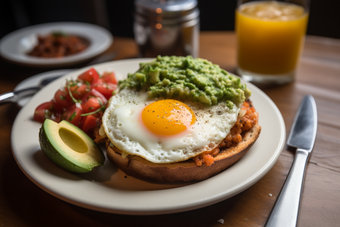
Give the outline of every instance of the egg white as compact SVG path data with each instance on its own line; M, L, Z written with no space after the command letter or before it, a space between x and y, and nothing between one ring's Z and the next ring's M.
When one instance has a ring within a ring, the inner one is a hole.
M240 109L235 104L233 109L229 109L224 102L211 106L207 106L203 104L194 102L185 102L194 112L196 116L196 122L186 131L175 136L163 138L157 136L149 132L143 124L140 116L145 106L160 99L149 99L146 92L138 92L133 90L125 89L119 93L112 97L102 119L104 129L107 136L114 145L121 150L133 155L138 155L154 163L168 163L184 161L205 151L213 149L229 134L230 130L235 123Z

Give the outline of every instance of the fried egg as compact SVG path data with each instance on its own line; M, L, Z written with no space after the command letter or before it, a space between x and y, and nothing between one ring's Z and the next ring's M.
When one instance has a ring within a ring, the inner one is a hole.
M170 99L150 99L146 92L124 89L111 98L108 106L102 118L102 125L107 136L114 145L123 152L133 155L138 155L153 163L168 163L184 161L193 157L205 151L213 149L229 134L230 130L237 120L239 109L236 105L230 110L224 102L215 105L209 106L196 102L186 102Z

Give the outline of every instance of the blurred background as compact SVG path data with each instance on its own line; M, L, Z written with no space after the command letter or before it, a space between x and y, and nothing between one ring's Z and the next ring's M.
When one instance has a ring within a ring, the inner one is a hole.
M111 32L113 36L133 37L134 4L134 0L60 0L56 1L36 0L2 0L0 3L0 39L7 34L18 29L29 26L44 23L68 21L90 23L99 25L106 28ZM313 35L334 38L340 38L340 15L339 11L340 7L340 1L336 0L311 0L310 17L307 32L308 35ZM233 31L234 27L236 0L198 0L198 7L200 11L200 31Z

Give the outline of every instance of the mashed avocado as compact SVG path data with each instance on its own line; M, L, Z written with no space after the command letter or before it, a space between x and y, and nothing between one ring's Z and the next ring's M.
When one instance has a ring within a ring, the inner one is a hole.
M250 90L246 86L245 84L241 84L240 78L233 76L218 66L204 59L197 58L195 59L190 56L185 57L169 56L159 56L154 60L147 63L140 63L140 68L137 72L128 74L128 78L119 82L119 89L130 88L139 90L143 89L147 91L150 97L159 97L193 101L203 103L207 105L213 105L223 101L230 107L234 104L238 106L242 104L251 94Z

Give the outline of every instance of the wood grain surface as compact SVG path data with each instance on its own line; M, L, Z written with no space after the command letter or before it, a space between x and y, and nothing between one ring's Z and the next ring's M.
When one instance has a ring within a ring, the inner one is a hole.
M62 201L45 192L34 184L25 176L16 163L11 151L11 128L19 108L12 104L0 105L0 226L99 226L167 226L171 227L188 226L263 226L286 178L294 157L294 152L284 149L277 162L274 166L263 178L250 188L239 194L220 203L196 210L174 214L150 216L133 216L102 213L75 206ZM305 45L295 82L281 87L262 89L274 102L282 113L288 133L296 110L303 96L307 94L313 95L316 101L318 112L318 132L314 150L308 166L298 223L299 227L312 226L340 226L340 124L339 118L340 108L340 40L318 37L306 37ZM205 58L229 71L234 72L236 64L236 41L234 32L202 32L200 36L200 57ZM0 59L0 93L11 91L21 80L52 69L21 67ZM119 54L116 59L135 58L138 52L134 39L115 37L114 43L107 52L119 50ZM217 221L221 219L225 220L223 224ZM74 67L82 67L81 64Z

